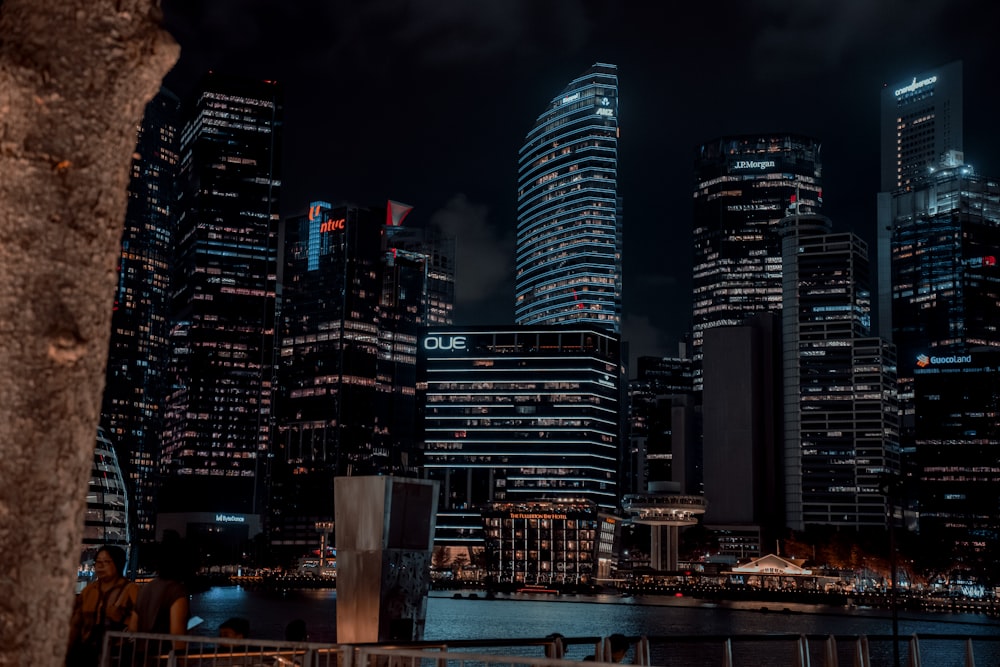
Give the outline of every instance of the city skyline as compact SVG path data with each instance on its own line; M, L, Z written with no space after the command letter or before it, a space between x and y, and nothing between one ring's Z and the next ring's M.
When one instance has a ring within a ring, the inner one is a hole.
M167 2L168 22L185 49L172 82L188 80L206 66L280 78L286 86L288 119L285 189L290 203L328 195L365 204L395 198L415 206L410 225L424 226L433 221L466 237L460 245L457 323L491 325L512 319L516 150L540 109L567 80L594 62L618 63L622 98L621 187L624 198L624 332L638 354L671 354L690 322L690 196L692 155L697 143L731 133L793 131L817 137L824 145L824 212L873 244L878 173L880 87L961 58L965 66L965 154L981 174L997 173L1000 138L989 132L991 47L985 29L999 10L986 2L926 3L893 13L887 6L765 3L730 8L731 22L716 22L712 8L622 7L603 2L560 3L530 10L525 3L413 6L406 13L388 3L367 3L364 12L317 6L263 13L263 3L217 3L200 8Z

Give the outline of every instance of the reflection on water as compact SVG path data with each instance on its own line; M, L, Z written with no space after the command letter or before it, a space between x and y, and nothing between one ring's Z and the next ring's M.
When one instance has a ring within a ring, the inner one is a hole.
M512 638L539 638L556 631L568 637L607 635L618 632L628 635L687 637L710 635L781 634L891 635L891 619L885 610L851 609L784 603L704 603L688 598L592 596L563 596L559 598L520 596L518 600L452 599L452 592L431 595L429 599L425 640ZM283 639L286 622L299 617L305 621L312 641L335 642L335 590L300 590L283 592L249 591L237 587L215 588L192 599L192 611L206 620L193 633L215 636L221 623L231 616L242 616L250 620L252 638ZM907 612L900 618L900 634L951 634L993 636L1000 634L1000 621L983 616L964 614L926 614ZM712 654L707 664L719 664L719 648L713 647L660 647L654 654L654 664L664 664L669 656L655 654L668 651L674 659L684 658L684 664L701 664L697 658ZM735 653L750 651L739 664L767 664L767 658L777 659L780 648L758 646L751 649L734 649ZM977 664L998 664L999 644L977 650L989 650L990 655L977 653ZM587 651L581 646L574 646L568 657L581 660ZM873 646L873 654L885 654L890 648ZM852 664L846 652L840 663ZM923 644L923 651L934 651L935 647Z

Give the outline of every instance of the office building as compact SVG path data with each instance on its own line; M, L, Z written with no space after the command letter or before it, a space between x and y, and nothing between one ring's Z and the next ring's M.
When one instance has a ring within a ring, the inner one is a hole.
M426 326L451 326L454 321L456 255L456 239L445 235L441 230L435 227L405 227L399 213L387 220L386 232L388 247L418 253L427 257L427 304L424 322ZM401 205L396 202L389 202L390 211L399 209ZM409 207L403 207L408 211Z
M884 528L892 509L882 485L889 476L899 473L898 408L895 398L895 353L891 345L870 335L871 301L867 245L853 233L832 233L829 219L805 211L791 215L782 221L784 294L782 314L784 422L783 470L786 524L794 530L817 524L862 528Z
M385 208L336 205L314 200L306 213L283 222L277 354L276 435L270 479L271 505L269 535L272 546L295 556L317 542L317 524L334 520L333 480L335 476L388 474L416 476L419 437L416 372L418 334L432 313L451 313L447 294L430 294L431 275L436 269L443 274L454 264L439 259L444 255L422 236L402 233L402 220L410 208L390 201Z
M149 102L139 129L128 189L128 200L122 237L118 279L113 308L106 375L101 414L102 435L113 443L131 498L129 520L134 529L132 533L140 544L153 541L157 467L163 418L162 405L166 388L165 377L169 355L168 328L175 206L174 185L179 156L179 100L165 88Z
M602 328L584 327L513 327L437 328L429 330L421 342L421 382L426 385L424 428L424 468L427 476L440 482L441 493L435 541L440 545L469 546L482 543L481 509L488 502L523 502L572 498L593 502L600 511L611 512L617 508L621 403L623 399L619 337Z
M685 356L663 357L640 356L637 360L637 378L629 381L629 450L626 456L621 483L623 493L639 493L645 491L649 482L676 481L686 493L701 493L700 424L700 410L693 387L693 361Z
M1000 565L1000 421L996 407L1000 402L1000 351L979 351L966 354L922 354L920 365L915 371L916 436L915 453L920 513L920 540L939 555L939 565L949 568L957 564L977 574Z
M941 168L892 197L890 210L891 236L892 329L894 342L900 351L900 377L912 378L920 354L965 354L977 347L1000 347L1000 268L996 265L1000 250L1000 180L978 175L968 164Z
M515 321L520 325L545 326L564 324L601 326L615 333L620 332L622 289L622 230L621 201L618 180L618 85L616 65L598 63L576 78L550 101L526 136L518 160L515 308Z
M209 74L195 92L181 137L175 267L172 289L170 387L166 402L161 461L165 476L160 502L164 512L225 512L257 517L263 510L263 467L271 445L275 298L279 209L282 107L280 87L275 82L244 81Z
M950 167L963 166L963 94L962 63L958 61L920 74L895 84L883 86L880 97L881 180L877 203L878 301L878 317L875 333L895 343L892 319L893 302L892 289L892 239L894 231L893 199L896 193L911 191L918 181L928 176L943 165Z
M781 472L782 404L780 327L779 314L761 313L746 319L742 325L715 327L705 331L702 402L703 422L704 493L707 507L703 523L717 535L721 554L734 560L758 555L785 532L784 489Z
M942 156L950 152L963 152L963 121L962 63L958 61L930 70L898 83L883 86L880 96L881 174L880 192L890 192L906 189L937 166Z
M707 330L718 327L740 325L746 317L762 312L778 312L781 308L781 246L778 226L790 202L803 204L817 212L822 205L821 146L817 139L791 134L757 134L719 138L699 146L695 160L693 304L693 357L695 361L695 386L700 389L703 338Z

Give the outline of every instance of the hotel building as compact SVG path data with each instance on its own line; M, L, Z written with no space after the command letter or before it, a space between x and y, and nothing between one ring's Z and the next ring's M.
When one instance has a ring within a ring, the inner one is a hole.
M526 136L518 158L515 312L515 321L521 325L589 324L604 327L616 333L620 332L622 288L622 224L618 177L618 85L616 65L598 63L576 78L550 101Z
M441 545L470 546L483 544L481 510L488 502L528 502L569 498L591 501L600 511L613 512L618 502L619 447L621 439L619 415L623 398L619 337L601 328L581 326L573 327L436 328L428 331L420 342L421 382L426 388L424 424L424 474L440 482L441 493L435 541Z
M613 544L616 522L608 517L599 517L596 504L585 500L564 499L549 501L498 501L485 504L482 512L484 533L486 537L487 575L495 584L543 585L568 585L592 582L598 572L600 531L610 530Z

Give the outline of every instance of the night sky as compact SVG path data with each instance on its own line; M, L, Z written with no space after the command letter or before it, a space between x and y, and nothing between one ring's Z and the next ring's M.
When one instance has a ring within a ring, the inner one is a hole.
M634 354L672 354L691 321L691 197L694 148L722 134L798 131L823 141L824 210L838 230L853 230L869 241L874 258L875 198L879 177L879 89L957 59L964 64L964 144L966 160L982 174L1000 177L1000 133L997 129L1000 50L1000 3L993 0L771 0L679 3L672 0L275 0L164 0L168 26L182 47L181 60L166 82L181 95L205 69L281 81L285 91L282 215L302 214L312 199L376 206L391 198L415 206L406 225L439 225L458 237L457 325L512 323L517 152L526 133L552 96L596 61L619 65L620 190L624 198L625 334Z

